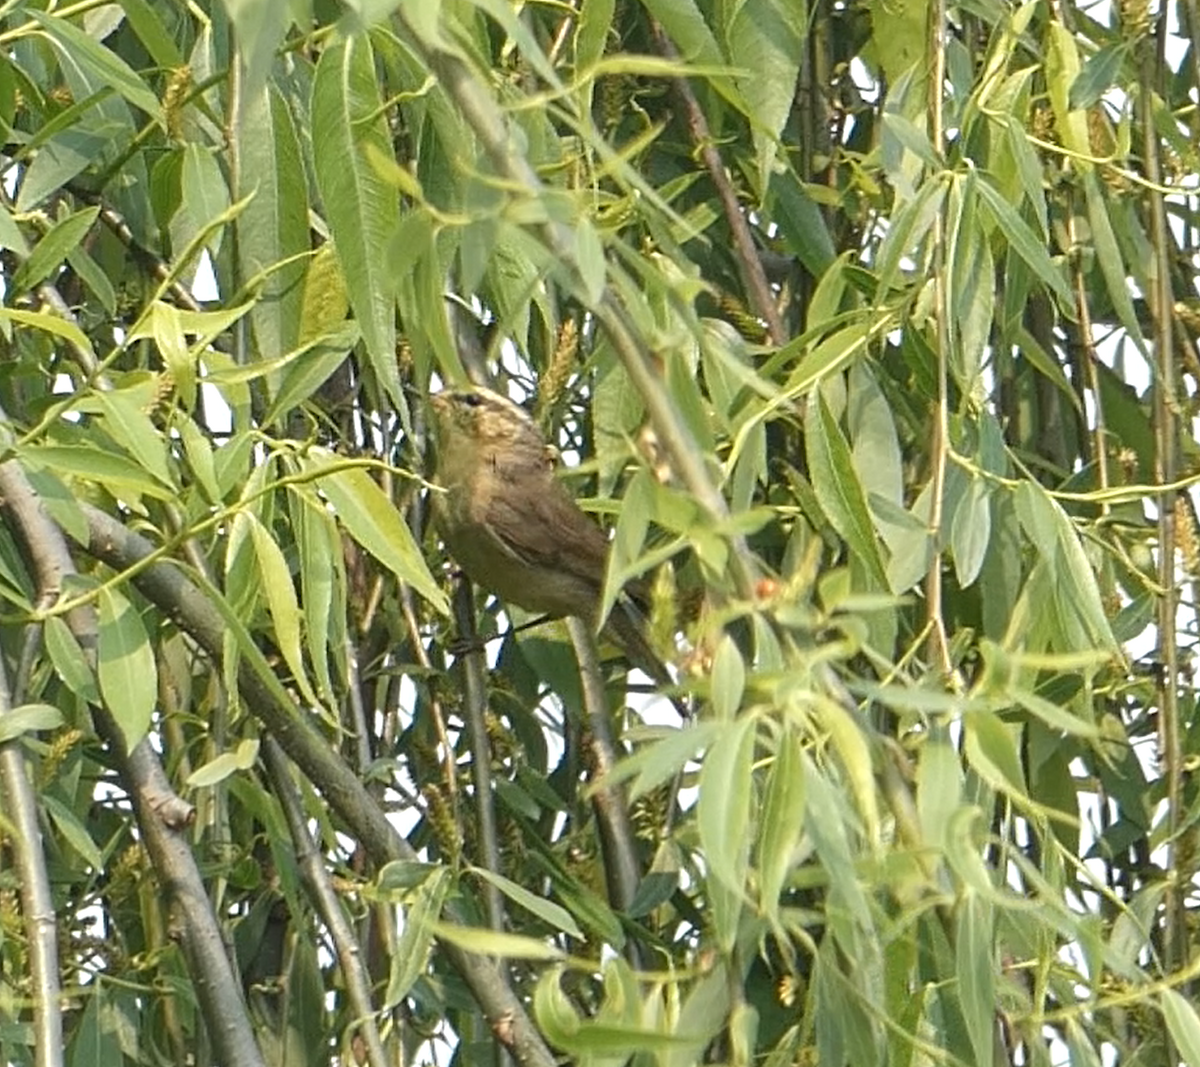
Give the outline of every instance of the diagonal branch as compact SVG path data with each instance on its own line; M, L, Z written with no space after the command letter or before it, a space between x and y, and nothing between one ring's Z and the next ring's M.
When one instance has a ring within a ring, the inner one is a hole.
M391 824L357 775L328 745L313 725L280 692L279 685L264 658L253 647L241 650L237 683L247 705L288 755L318 789L378 867L397 859L416 859L416 852ZM472 954L446 941L440 949L463 978L492 1025L494 1033L524 1067L554 1067L555 1060L499 966L489 957ZM174 563L160 562L146 566L133 580L136 587L190 635L217 665L223 663L227 622L207 593L186 577ZM116 569L125 569L152 554L155 546L97 507L81 504L89 529L85 551ZM462 923L462 916L453 904L445 911L448 921Z

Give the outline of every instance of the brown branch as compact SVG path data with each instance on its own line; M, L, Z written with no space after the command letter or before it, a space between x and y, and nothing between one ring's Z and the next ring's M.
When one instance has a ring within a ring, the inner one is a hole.
M388 1061L376 1022L370 989L370 979L363 964L358 943L332 885L323 859L312 838L286 756L272 737L268 736L263 741L263 755L275 795L281 806L295 849L297 865L308 892L332 938L345 985L347 998L355 1017L355 1026L363 1042L370 1067L386 1067Z
M689 132L714 186L733 239L733 250L743 285L754 312L765 322L772 345L782 346L787 338L766 273L747 220L720 154L712 138L706 117L687 78L682 76L671 79L672 87L682 106ZM679 52L656 20L651 26L657 49L667 60L679 61Z
M606 781L617 763L617 753L610 720L594 635L589 625L576 616L566 620L579 665L588 728L593 769L592 803L599 831L609 903L617 910L627 910L635 896L641 877L633 831L623 787ZM641 963L636 945L631 939L627 946L634 965Z
M95 725L114 756L132 801L142 839L170 908L172 928L184 954L204 1021L219 1062L240 1067L260 1067L264 1064L240 992L241 988L230 962L189 842L188 824L191 808L178 799L149 741L145 738L130 752L121 729L107 708L93 707ZM49 518L16 461L0 464L0 493L6 515L32 565L42 594L56 596L64 577L76 572L61 531ZM85 652L94 655L97 622L91 608L78 608L66 620Z
M265 660L252 647L240 650L238 686L248 708L253 712L297 766L311 780L378 867L397 859L415 860L417 854L391 824L356 774L328 745L309 720L301 716L296 706L280 697L277 683ZM496 1033L519 1062L529 1067L554 1067L555 1060L499 966L491 958L473 954L444 941L440 948L471 990ZM197 641L215 665L223 664L227 622L208 595L182 574L175 563L161 562L144 567L133 580L135 586ZM155 549L151 543L100 509L83 503L81 507L89 527L86 552L121 571L145 559ZM459 924L463 919L456 905L447 906L446 919Z
M471 584L465 577L457 585L453 602L454 617L460 636L468 645L468 650L460 659L464 674L464 703L469 732L475 793L475 802L483 863L487 869L497 874L502 873L491 772L491 747L486 724L486 668L482 649L477 640ZM489 924L493 930L502 930L504 925L504 910L502 894L490 881L483 886Z
M9 842L14 858L14 869L19 881L21 913L27 937L30 987L33 993L33 1044L36 1067L57 1067L62 1063L63 1038L56 913L51 892L38 818L36 794L29 776L20 737L0 745L0 791L6 820L11 826ZM0 658L0 725L12 709L6 669Z

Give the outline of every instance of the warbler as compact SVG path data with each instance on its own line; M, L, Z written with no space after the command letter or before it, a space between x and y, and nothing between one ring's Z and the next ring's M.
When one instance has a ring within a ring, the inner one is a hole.
M437 442L436 484L442 489L433 498L434 517L450 554L471 579L509 603L549 617L577 616L596 626L609 548L607 538L598 524L583 512L555 473L556 456L526 410L490 389L475 386L450 389L431 396ZM633 663L664 685L672 678L648 646L633 605L618 602L604 627Z

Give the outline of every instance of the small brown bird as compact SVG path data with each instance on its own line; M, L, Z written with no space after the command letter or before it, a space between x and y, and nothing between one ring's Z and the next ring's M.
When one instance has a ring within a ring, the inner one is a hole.
M438 447L436 481L444 491L433 495L434 515L450 553L471 579L511 604L552 617L575 615L596 625L609 547L603 530L581 510L554 472L554 453L527 412L508 399L488 389L474 386L447 390L432 396ZM618 602L604 627L636 664L663 684L671 678L649 648L632 608Z

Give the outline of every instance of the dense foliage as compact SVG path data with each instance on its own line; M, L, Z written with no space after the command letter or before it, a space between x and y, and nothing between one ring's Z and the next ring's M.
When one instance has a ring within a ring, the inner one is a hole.
M520 1064L1029 1064L1200 1065L1195 906L1198 730L1191 664L1200 545L1195 509L1200 125L1196 6L866 0L809 7L800 0L411 0L407 2L85 0L0 7L0 271L0 499L0 1063L492 1063L501 1046ZM576 626L528 618L460 582L428 523L427 393L470 379L522 398L569 462L563 477L614 534L608 593L644 578L652 639L680 680L671 704Z

